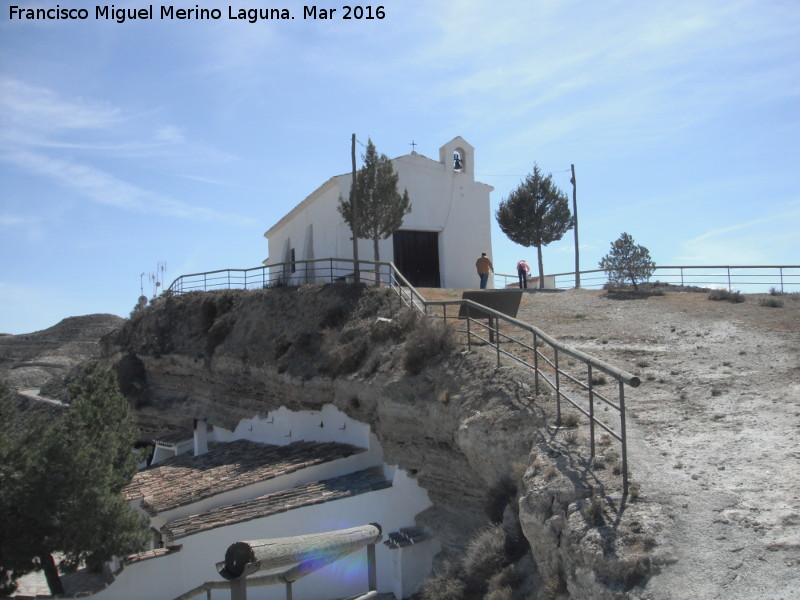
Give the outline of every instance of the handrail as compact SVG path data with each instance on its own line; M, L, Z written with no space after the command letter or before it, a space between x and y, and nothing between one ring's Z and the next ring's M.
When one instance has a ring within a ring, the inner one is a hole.
M467 318L457 317L466 323L465 331L468 350L475 344L493 345L498 368L503 358L532 370L538 396L540 380L555 391L557 410L556 427L562 427L561 403L564 399L589 419L591 456L595 458L595 425L599 426L621 443L622 476L624 494L628 492L627 441L626 432L624 386L638 387L641 382L639 377L574 348L565 345L537 327L470 300L429 301L424 298L399 271L393 263L359 260L359 265L366 265L372 269L360 269L362 281L390 287L406 305L419 311L427 317L439 317L428 313L430 308L441 307L443 319L447 320L447 306L466 306ZM258 286L296 285L320 281L349 281L353 276L355 263L353 259L326 258L295 261L245 269L228 269L180 276L167 288L173 293L234 287L248 289ZM618 395L616 403L603 396L594 386L594 371L602 372L618 381ZM619 432L597 417L594 410L595 400L602 401L620 414ZM566 371L559 361L561 353L586 364L587 372L586 382ZM531 345L501 331L500 324L532 336ZM565 386L588 394L588 408L574 400ZM521 352L515 353L508 349L509 345L519 347ZM552 358L542 350L546 346L551 349ZM489 318L488 326L478 320ZM476 312L475 318L469 315L470 311ZM525 357L531 353L533 362Z
M595 367L632 387L638 387L641 382L639 377L609 364L583 352L565 345L537 327L470 300L439 301L428 301L427 305L438 305L442 306L461 305L469 306L476 309L480 312L491 315L495 319L500 319L511 325L535 334L551 346L572 357Z
M777 291L784 293L790 288L800 292L800 265L657 265L653 273L659 282L677 285L705 286L709 285L726 286L730 292L737 286L772 286ZM591 269L579 271L581 278L581 286L588 289L604 287L607 282L606 269ZM552 280L557 289L568 289L574 287L575 271L560 273L546 274L544 278ZM502 288L518 282L518 275L514 274L495 273L495 277L503 279ZM585 277L583 276L603 273L603 277ZM743 270L756 271L771 271L762 273L746 272L742 273ZM760 281L749 281L745 278L758 278ZM666 271L678 271L670 274ZM706 272L711 270L723 272ZM559 278L564 283L559 283ZM653 279L652 274L649 281Z

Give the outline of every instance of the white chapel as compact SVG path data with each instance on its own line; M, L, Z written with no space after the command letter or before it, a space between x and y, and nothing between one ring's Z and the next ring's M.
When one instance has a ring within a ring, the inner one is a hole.
M393 262L412 285L422 287L477 288L475 261L484 251L491 256L491 226L490 193L495 188L475 180L475 150L468 142L459 136L440 147L438 162L414 151L391 160L394 169L398 176L398 192L407 189L411 202L411 212L405 217L401 228L388 239L379 241L380 261ZM263 262L268 265L313 259L336 258L353 258L353 247L350 228L337 210L339 197L348 198L353 174L347 173L329 179L265 232L269 258ZM373 260L372 241L359 239L359 259ZM308 277L306 270L298 270L292 283L304 283L299 278Z

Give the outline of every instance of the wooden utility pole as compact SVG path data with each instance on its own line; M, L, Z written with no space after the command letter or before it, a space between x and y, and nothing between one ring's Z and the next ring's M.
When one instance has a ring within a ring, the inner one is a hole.
M578 218L576 192L576 177L574 164L571 164L571 181L573 188L573 205L574 227L575 262L575 287L580 288L579 244L578 225Z
M351 222L353 237L354 280L355 284L360 282L360 275L358 249L358 237L357 198L358 194L357 181L356 158L356 134L353 132L351 146L352 170L351 199L351 210L352 217Z

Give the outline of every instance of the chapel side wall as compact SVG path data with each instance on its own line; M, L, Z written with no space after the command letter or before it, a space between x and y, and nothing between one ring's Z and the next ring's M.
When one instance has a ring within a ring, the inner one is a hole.
M339 196L348 197L351 185L351 175L342 175L336 177L316 192L316 196L305 206L299 209L290 220L274 229L268 239L268 248L271 265L289 261L285 254L288 239L288 249L294 248L296 261L309 259L348 258L353 259L353 247L350 228L338 211ZM328 263L317 263L315 267L307 274L303 265L298 265L296 273L287 273L292 284L322 282L330 282L330 272ZM374 254L371 240L359 240L359 259L372 261ZM347 263L334 264L334 277L340 277L352 271L352 265ZM307 256L309 225L313 225L312 256ZM381 259L386 260L383 248L381 248ZM272 273L273 278L278 276L278 271Z

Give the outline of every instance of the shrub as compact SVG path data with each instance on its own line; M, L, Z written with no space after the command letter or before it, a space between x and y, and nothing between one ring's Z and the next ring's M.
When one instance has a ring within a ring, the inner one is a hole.
M359 335L359 330L355 329L340 332L328 329L323 332L323 339L321 347L321 354L320 371L332 377L349 374L357 370L368 353L369 347L368 341L363 335Z
M498 480L488 491L485 509L486 514L490 521L498 524L503 522L503 514L506 508L516 495L517 491L517 486L509 477L505 477Z
M565 443L570 446L576 446L579 441L578 434L576 430L571 430L566 433L564 437Z
M721 289L711 291L708 297L709 300L718 301L727 301L733 303L742 303L745 301L745 297L738 291L730 291Z
M544 582L542 589L544 596L547 600L554 600L559 596L566 592L567 589L565 577L560 573L557 575L553 575L547 578Z
M635 244L632 236L623 232L617 240L611 244L611 251L599 262L599 267L607 271L609 284L618 286L628 283L632 284L634 288L638 293L638 284L648 279L655 269L656 265L650 258L649 250L643 246Z
M759 303L761 306L775 308L780 308L784 306L783 300L775 297L771 297L769 298L765 298L761 299Z
M641 485L635 481L630 481L628 489L629 495L632 501L635 501L639 499L641 495Z
M491 577L500 571L505 565L507 561L506 550L506 536L505 531L501 525L492 525L479 531L468 544L462 562L462 567L465 574L474 587L485 586Z
M416 324L406 340L402 362L404 367L409 374L415 375L420 373L429 362L434 361L453 352L456 346L455 332L452 326L442 321L425 318L418 318Z
M423 600L461 600L466 596L467 588L466 583L461 580L457 571L452 565L446 563L441 571L428 578L423 585L420 594Z
M584 517L589 524L593 526L598 526L603 524L603 499L595 495L586 500L583 507Z
M225 340L233 329L234 323L234 318L230 315L226 315L216 320L207 332L206 345L206 353L207 357L211 356L219 345Z
M572 428L577 427L580 421L579 416L574 413L568 413L563 416L562 423L563 427Z

